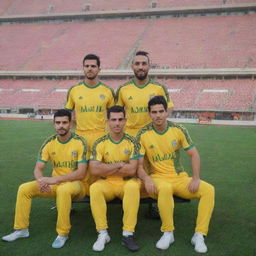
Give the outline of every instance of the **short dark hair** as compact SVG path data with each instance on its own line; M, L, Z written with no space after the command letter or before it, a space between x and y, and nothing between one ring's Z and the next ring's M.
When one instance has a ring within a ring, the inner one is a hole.
M66 109L61 109L57 110L54 114L54 121L56 117L60 117L67 116L70 122L71 120L71 115L72 117L71 113L72 112Z
M155 105L162 104L165 110L167 110L167 103L166 99L162 96L156 96L152 98L151 98L148 103L148 110L150 113L151 106Z
M83 60L83 66L86 59L87 60L96 60L98 68L99 66L100 68L100 59L97 55L93 54L89 54L85 56Z
M145 56L148 60L148 62L150 62L149 55L149 53L145 51L137 51L135 54L135 56L142 55L140 56Z
M125 111L124 107L118 105L114 105L116 106L113 106L107 109L107 119L111 118L110 117L111 112L116 113L121 113L121 111L124 115L125 118Z

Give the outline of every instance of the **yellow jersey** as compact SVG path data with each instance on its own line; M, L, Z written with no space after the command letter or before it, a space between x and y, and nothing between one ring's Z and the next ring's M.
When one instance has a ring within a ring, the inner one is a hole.
M166 87L156 82L149 78L149 82L143 86L138 86L134 80L131 80L119 87L116 93L116 104L125 107L127 118L127 122L126 127L133 129L141 129L146 125L151 122L148 112L148 101L155 96L164 96L168 104L168 108L173 108L173 103L169 96Z
M129 134L124 134L121 140L117 142L113 141L111 138L110 134L108 134L104 136L95 141L95 142L92 148L91 156L90 160L94 160L99 161L106 164L111 164L121 162L129 163L129 160L134 160L139 158L139 146L136 141L134 137L127 135ZM115 179L122 179L122 177L113 175L108 177L108 178Z
M88 86L84 81L70 88L67 96L67 100L65 108L71 110L75 109L76 115L76 124L77 122L76 130L81 131L85 131L89 130L91 131L96 130L100 130L105 131L106 125L106 109L114 105L114 93L113 89L100 82L100 83L93 87Z
M180 150L183 148L185 151L193 147L194 145L186 128L179 124L173 122L167 121L167 127L165 131L161 133L155 130L152 122L146 126L138 132L137 139L140 144L140 157L144 156L150 162L150 167L149 174L153 174L158 176L173 177L177 177L178 173L185 171L181 163L180 158Z
M50 137L44 142L39 151L38 157L37 161L42 161L40 162L46 163L50 160L52 164L53 171L52 172L52 176L60 176L68 174L72 172L77 169L79 163L88 163L88 149L86 140L82 137L78 135L72 133L70 137L66 142L61 142L56 134Z

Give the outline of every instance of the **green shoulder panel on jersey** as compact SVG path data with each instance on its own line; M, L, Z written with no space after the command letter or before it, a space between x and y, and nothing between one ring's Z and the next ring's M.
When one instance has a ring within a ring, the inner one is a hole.
M130 141L134 146L134 155L131 157L137 157L139 156L139 152L140 148L138 143L137 142L136 138L125 133L124 138L126 140Z
M109 88L111 92L114 99L115 99L115 93L112 87L109 86L101 82L101 85L107 88L108 90Z
M165 94L166 97L168 102L170 101L170 99L168 91L166 87L166 86L163 85L157 82L152 79L150 79L150 82L155 85L159 86L164 90Z
M142 134L143 134L148 131L153 130L153 123L149 123L149 124L145 126L141 129L139 130L136 136L136 141L139 141Z
M107 135L104 135L104 136L97 139L93 144L91 152L92 154L92 158L95 159L96 159L96 155L97 155L96 149L97 145L101 142L103 142L109 139L108 133Z
M68 101L69 95L72 89L83 84L85 82L82 81L80 82L79 83L74 85L69 88L67 95L66 101Z
M188 143L191 145L193 144L193 142L186 128L182 125L174 122L168 121L167 120L168 127L174 127L180 129L184 134Z
M85 149L83 153L83 159L85 160L89 160L85 158L87 157L86 156L88 151L88 144L86 140L86 139L79 135L75 134L73 134L73 139L76 140L81 141L84 148Z
M49 143L57 138L57 134L53 135L47 138L42 145L39 150L38 157L38 159L41 159L42 157L42 151L45 146Z
M133 84L132 80L130 80L125 83L119 86L116 92L115 97L115 104L118 100L118 98L120 91L122 88L131 84Z

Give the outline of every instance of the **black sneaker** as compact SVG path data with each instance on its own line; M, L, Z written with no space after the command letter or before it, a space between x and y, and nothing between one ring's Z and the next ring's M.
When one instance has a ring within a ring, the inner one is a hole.
M132 235L128 236L122 236L122 244L126 247L131 251L137 251L139 250L139 246L137 244L134 240L134 236Z

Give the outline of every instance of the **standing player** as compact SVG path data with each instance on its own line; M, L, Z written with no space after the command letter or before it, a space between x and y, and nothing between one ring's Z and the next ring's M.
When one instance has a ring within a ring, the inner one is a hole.
M35 181L25 183L20 185L17 196L14 226L15 231L12 233L3 237L2 240L10 242L14 241L19 238L28 237L29 235L28 226L32 200L33 197L42 197L49 198L56 197L56 202L58 214L56 229L58 236L52 244L52 248L60 248L64 246L71 228L70 219L71 201L74 199L82 199L88 192L88 185L84 182L87 166L87 145L85 140L81 137L70 132L71 124L71 113L67 110L63 109L58 111L54 114L54 127L57 133L56 135L49 137L41 147L34 171ZM43 176L43 171L48 160L51 160L53 169L52 173L52 177L47 177Z
M114 104L114 90L99 81L98 74L100 71L100 61L99 57L93 54L89 54L84 57L83 62L83 68L85 77L84 81L78 84L71 87L68 93L65 108L71 110L75 110L76 122L76 133L84 137L87 141L90 148L96 139L105 135L106 119L106 109Z
M167 249L174 240L173 229L174 231L173 216L174 203L172 195L176 195L185 199L199 198L198 214L194 236L192 238L191 242L194 246L196 251L200 253L207 253L207 247L204 242L204 237L208 232L208 228L214 206L214 187L200 179L200 158L198 152L193 143L186 129L179 124L167 121L168 112L167 109L167 103L164 97L160 96L156 96L149 101L148 106L149 114L153 122L142 129L138 134L138 140L141 146L141 155L146 156L150 163L150 174L146 173L143 167L143 158L139 159L138 177L144 182L146 189L150 196L158 199L158 206L162 223L161 230L163 234L159 241L156 243L156 247L163 250ZM192 177L188 177L180 162L180 149L184 149L190 158L192 167Z
M109 133L95 142L92 151L92 156L90 162L90 170L92 174L100 177L101 178L90 186L90 199L92 212L98 233L98 238L93 247L93 251L102 251L107 243L110 241L110 237L107 232L106 201L110 201L116 197L118 197L123 200L123 233L122 242L130 251L137 251L139 248L134 239L133 233L137 222L137 216L140 198L140 181L134 177L136 175L137 161L139 150L138 146L134 138L124 133L123 131L126 121L124 108L120 106L114 106L107 110L107 123L109 127Z
M131 67L134 73L134 78L118 88L116 95L116 103L119 105L124 106L127 114L127 120L126 131L129 135L134 136L138 133L137 132L151 121L149 117L148 112L147 105L149 100L156 95L160 95L164 96L168 103L168 107L172 109L173 104L169 97L168 93L165 87L162 85L153 81L153 80L148 77L148 73L150 68L150 62L149 57L147 52L142 51L138 51L133 59Z

